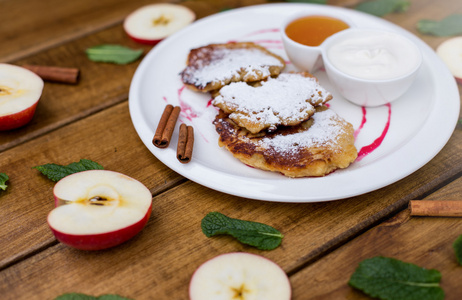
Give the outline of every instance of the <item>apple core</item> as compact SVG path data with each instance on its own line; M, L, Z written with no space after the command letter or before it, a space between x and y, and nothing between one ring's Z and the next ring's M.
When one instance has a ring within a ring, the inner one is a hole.
M58 240L72 247L85 250L96 250L108 248L124 242L136 235L146 224L150 216L152 204L152 196L149 190L140 182L130 177L116 172L103 170L90 170L69 175L58 181L54 188L55 208L48 214L48 224Z

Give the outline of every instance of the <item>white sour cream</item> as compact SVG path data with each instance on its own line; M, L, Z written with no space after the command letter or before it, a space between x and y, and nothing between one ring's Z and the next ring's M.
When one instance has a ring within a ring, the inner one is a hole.
M373 33L367 32L358 32L351 35L346 35L331 45L327 51L328 58L334 67L351 76L363 79L372 80L387 80L403 76L410 73L418 67L421 57L418 48L410 41L400 35L386 32L377 32Z

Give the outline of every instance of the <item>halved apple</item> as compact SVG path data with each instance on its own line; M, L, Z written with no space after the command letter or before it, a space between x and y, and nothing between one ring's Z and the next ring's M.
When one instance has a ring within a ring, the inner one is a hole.
M452 74L455 78L458 83L462 85L462 36L450 38L438 46L436 51L438 55L443 61L447 66Z
M42 94L44 83L40 77L34 73L22 67L9 64L0 64L0 130L4 131L21 127L30 122L33 117L39 100Z
M286 274L277 264L266 258L258 255L240 252L234 252L220 255L205 262L195 271L190 282L189 292L190 300L209 300L216 299L227 300L238 299L242 300L251 299L280 300L289 300L291 297L291 286L288 278Z
M176 4L161 3L144 6L134 11L125 18L123 26L125 31L134 41L145 44L153 45L159 42L163 39L193 22L195 19L195 13L190 9L184 6Z
M152 196L149 190L141 182L120 173L104 170L90 170L69 175L57 182L54 188L55 208L48 214L48 224L57 239L61 242L72 247L83 250L99 250L109 248L120 244L132 238L143 229L149 219L152 205Z

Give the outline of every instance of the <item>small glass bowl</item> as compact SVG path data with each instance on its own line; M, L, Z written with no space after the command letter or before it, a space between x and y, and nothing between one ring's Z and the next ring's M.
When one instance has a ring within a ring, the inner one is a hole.
M321 57L322 49L322 43L318 46L309 46L296 42L288 37L285 30L290 23L300 18L312 16L323 16L333 18L342 21L352 28L356 26L351 21L340 13L335 12L327 13L324 11L317 11L315 8L310 10L302 11L292 15L284 20L280 29L282 39L286 54L293 65L301 70L307 71L313 73L317 70L322 67L322 61Z

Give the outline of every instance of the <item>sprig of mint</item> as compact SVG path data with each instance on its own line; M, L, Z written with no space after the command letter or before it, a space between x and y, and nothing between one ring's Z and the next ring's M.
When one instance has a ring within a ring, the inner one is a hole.
M283 236L278 230L268 225L256 222L236 219L228 217L218 212L210 212L202 219L201 224L202 231L208 238L216 235L225 234L232 236L242 243L255 247L261 250L272 250L278 247L281 243Z
M101 296L96 297L80 293L66 293L55 298L54 300L131 300L131 299L112 294L101 295Z
M86 53L89 59L96 62L102 62L120 64L127 64L136 61L143 53L143 49L135 50L124 46L118 45L105 44L91 47L86 49Z
M286 0L286 2L293 3L304 3L321 4L327 4L327 0Z
M435 270L429 270L410 263L406 263L396 259L379 256L362 261L349 280L349 285L364 292L369 296L385 300L440 300L444 299L444 292L440 286L441 275L439 271Z
M397 12L406 12L410 5L410 0L374 0L372 1L367 1L361 3L355 7L356 10L371 14L377 16L381 17L390 13Z
M456 257L459 264L462 266L462 235L460 235L455 241L453 244L453 248L455 252Z
M0 173L0 189L5 190L6 190L7 186L6 181L10 180L9 179L8 175L4 173Z
M56 182L65 177L71 174L83 171L90 170L101 170L104 168L99 164L90 160L82 159L78 162L74 162L70 164L65 166L52 163L33 167L35 169L39 170L42 174L46 176L51 180Z
M462 34L462 14L453 14L439 21L426 19L420 20L417 24L417 28L421 33L438 36L453 36Z

